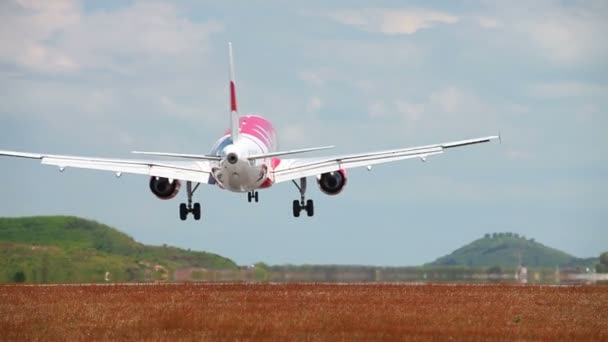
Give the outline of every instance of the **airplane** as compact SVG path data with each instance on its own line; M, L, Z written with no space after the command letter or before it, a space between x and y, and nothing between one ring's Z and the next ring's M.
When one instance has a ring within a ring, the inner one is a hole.
M287 156L328 149L334 146L325 146L281 151L277 149L277 137L275 129L269 121L258 115L240 116L237 107L236 86L232 48L232 44L228 42L229 76L230 127L213 146L209 154L192 154L160 152L131 151L134 154L166 158L164 160L117 159L7 151L0 150L0 155L41 160L41 164L56 166L62 172L67 168L79 168L113 172L118 178L123 174L142 174L150 177L149 184L150 191L161 200L168 200L176 197L185 181L187 202L179 205L179 217L183 222L191 213L195 220L201 219L201 204L193 202L193 195L201 184L213 185L232 192L247 193L248 202L259 201L258 190L270 188L276 184L291 181L299 191L301 197L292 202L293 217L299 217L303 210L309 217L314 215L314 203L312 199L306 199L307 177L314 177L321 191L328 195L336 195L342 192L347 182L346 169L365 167L371 170L373 165L415 158L426 161L427 157L441 154L448 149L489 142L500 136L490 136L438 144L355 154L308 158L282 158Z

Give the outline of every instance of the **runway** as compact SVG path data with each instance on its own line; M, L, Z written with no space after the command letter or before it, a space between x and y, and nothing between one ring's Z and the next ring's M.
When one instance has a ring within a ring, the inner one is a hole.
M608 286L475 285L447 284L187 284L128 284L25 286L0 286L0 335L4 340L145 339L198 339L207 340L230 339L330 340L339 339L398 339L408 337L412 339L549 339L608 340Z

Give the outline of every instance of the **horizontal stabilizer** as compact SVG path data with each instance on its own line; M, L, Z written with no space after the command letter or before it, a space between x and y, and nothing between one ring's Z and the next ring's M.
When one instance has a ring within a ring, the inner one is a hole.
M248 157L249 160L253 160L260 159L275 157L287 155L297 154L316 151L330 149L334 147L335 146L324 146L322 147L318 147L308 148L293 150L273 152L264 154L260 154L251 156Z
M186 154L173 153L157 152L134 151L133 151L131 153L135 154L155 156L180 158L193 159L206 160L219 161L221 158L218 156L208 155Z

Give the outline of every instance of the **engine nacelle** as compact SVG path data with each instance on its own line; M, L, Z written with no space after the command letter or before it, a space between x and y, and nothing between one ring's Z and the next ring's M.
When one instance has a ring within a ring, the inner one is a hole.
M340 193L343 189L347 181L346 172L342 169L335 172L330 172L322 174L317 180L320 190L324 193L328 195L336 195Z
M178 194L181 184L178 180L173 180L171 183L168 178L151 177L149 184L151 192L160 199L167 200L174 198Z

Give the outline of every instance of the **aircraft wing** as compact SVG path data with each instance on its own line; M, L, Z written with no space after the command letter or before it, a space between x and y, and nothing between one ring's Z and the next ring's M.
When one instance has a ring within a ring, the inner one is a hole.
M337 171L341 169L345 169L368 166L402 160L406 159L417 158L424 160L429 156L443 153L447 149L489 142L500 137L497 136L490 136L480 138L457 141L433 145L390 150L348 155L314 158L288 159L281 160L279 164L272 170L273 182L278 183L306 177L320 175L324 173Z
M206 160L200 161L162 161L140 160L114 159L98 158L75 156L42 154L22 152L6 151L0 150L0 156L7 156L41 160L41 164L58 166L62 171L66 168L77 168L97 170L114 172L118 176L124 173L145 175L207 184L210 180L211 162Z

